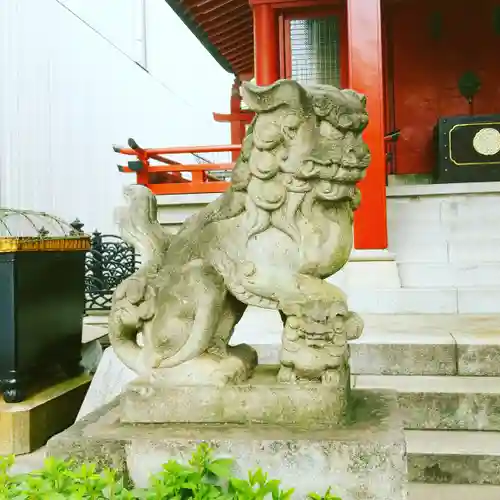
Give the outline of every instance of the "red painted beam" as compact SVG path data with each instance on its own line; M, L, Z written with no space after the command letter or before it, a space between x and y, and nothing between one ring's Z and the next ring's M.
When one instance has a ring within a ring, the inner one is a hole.
M355 215L354 236L356 249L387 249L386 180L386 170L384 136L384 113L383 54L381 8L381 0L347 0L347 9L349 40L349 87L366 95L369 124L365 132L364 137L370 149L372 158L366 177L360 184L362 196L361 205Z
M233 169L234 165L233 163L223 163L213 164L204 163L200 164L193 164L171 165L157 165L149 166L148 173L153 173L166 172L170 173L179 172L194 172L217 171L229 171ZM127 167L121 167L120 171L125 173L129 173L136 172Z
M223 114L213 112L214 121L219 122L225 123L230 122L228 123L235 122L241 122L245 124L250 124L254 117L254 113L249 112L247 113L244 112L232 114Z
M196 146L169 147L167 148L153 148L149 149L145 148L142 151L151 158L151 155L173 154L196 153L225 152L241 151L241 144L233 144L231 145ZM114 151L121 154L137 156L137 151L130 148L122 148L116 147Z
M212 193L221 193L230 187L230 183L221 181L215 182L203 182L175 183L151 184L147 184L147 186L155 195L170 194L189 194Z

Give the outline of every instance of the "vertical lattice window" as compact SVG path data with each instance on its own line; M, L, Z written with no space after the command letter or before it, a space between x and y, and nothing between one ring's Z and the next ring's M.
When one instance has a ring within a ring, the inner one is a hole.
M314 19L299 19L290 21L291 63L291 78L305 84L328 84L341 87L339 21L335 16Z

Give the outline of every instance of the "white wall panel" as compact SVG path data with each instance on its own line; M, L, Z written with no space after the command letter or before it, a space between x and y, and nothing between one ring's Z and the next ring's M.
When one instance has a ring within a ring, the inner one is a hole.
M226 143L230 134L227 125L215 124L209 112L210 102L205 109L190 100L197 87L188 88L180 83L170 86L160 79L150 75L55 0L7 0L0 3L0 70L1 74L0 117L0 205L49 211L68 219L78 216L90 230L96 227L104 231L113 231L112 210L121 200L122 184L133 182L134 176L117 173L116 163L122 159L111 150L112 143L124 144L130 135L145 146ZM215 64L211 70L212 90L206 95L227 102L231 77ZM191 70L193 78L198 75L198 57L202 68L213 63L200 44L201 51L184 65L176 59L175 75ZM167 62L171 51L183 46L181 39L174 48L166 46L163 52ZM166 30L173 15L169 9L164 9ZM191 45L194 36L185 29L184 34Z

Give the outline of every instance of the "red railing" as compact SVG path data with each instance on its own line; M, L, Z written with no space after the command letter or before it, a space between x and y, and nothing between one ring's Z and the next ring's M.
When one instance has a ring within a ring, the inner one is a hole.
M194 146L151 149L141 148L132 138L128 142L129 148L113 147L115 152L126 155L135 156L137 160L128 162L127 166L118 166L119 172L135 173L137 177L137 184L145 185L155 194L180 194L219 193L225 191L229 187L229 182L218 178L210 173L216 171L231 171L234 166L234 162L226 163L206 163L184 164L165 156L170 155L187 154L196 155L202 153L229 153L238 154L241 149L241 144L209 146ZM182 173L191 173L191 179L184 177ZM158 164L150 164L152 159Z
M210 172L230 172L234 166L234 161L227 163L206 163L184 164L163 155L191 154L195 157L201 153L231 153L232 159L236 159L241 149L241 144L209 146L195 146L149 149L141 148L132 138L128 142L129 148L113 147L115 152L126 155L135 156L137 160L128 162L127 166L118 165L119 172L135 173L137 178L137 184L145 185L155 194L180 194L219 193L224 192L230 183L215 176ZM393 173L392 163L393 157L392 147L399 136L399 131L393 131L385 136L387 169L388 174ZM184 177L182 173L191 173L191 179ZM151 164L151 159L159 164Z

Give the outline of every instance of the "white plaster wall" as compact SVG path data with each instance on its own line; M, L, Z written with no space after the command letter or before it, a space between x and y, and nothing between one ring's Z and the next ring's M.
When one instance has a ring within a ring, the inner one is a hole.
M134 181L134 176L117 173L116 164L123 160L110 149L113 143L124 144L130 135L146 146L227 143L229 133L227 126L213 122L211 111L224 111L228 106L232 77L221 69L163 0L147 0L149 65L151 74L133 62L138 49L135 13L141 0L48 0L5 0L0 2L0 206L49 211L70 220L79 216L87 230L113 231L112 210L121 200L122 185ZM209 76L204 81L203 72Z
M215 111L220 112L228 111L233 76L226 73L208 53L203 46L171 9L165 0L57 0L90 25L103 36L134 60L145 66L150 74L183 100L188 105L209 116ZM142 18L144 8L146 24L144 32ZM146 61L143 60L144 43L146 47Z
M52 0L62 5L79 17L98 33L110 42L115 45L132 59L140 62L142 41L141 36L140 18L143 0ZM144 0L150 2L156 3L156 0Z

